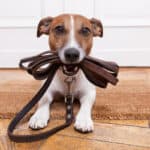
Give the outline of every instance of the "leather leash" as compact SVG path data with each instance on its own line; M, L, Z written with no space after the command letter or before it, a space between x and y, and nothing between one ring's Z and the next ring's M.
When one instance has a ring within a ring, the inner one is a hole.
M21 60L19 64L21 68L25 70L35 78L35 79L40 80L47 79L44 84L41 88L28 104L25 106L23 108L15 117L11 122L8 127L8 128L7 132L9 137L12 141L19 142L31 142L39 140L44 139L65 128L71 125L72 122L74 118L73 115L73 94L70 90L70 86L71 82L70 81L66 81L68 85L68 92L66 96L65 95L66 111L66 119L65 123L50 130L46 131L42 133L30 135L17 135L13 133L14 130L17 125L20 121L33 107L41 98L47 89L50 85L53 78L58 68L62 67L63 72L69 77L73 78L72 76L77 73L80 68L84 73L88 80L94 84L100 87L105 88L109 82L114 85L118 82L117 76L119 69L118 65L116 63L112 62L108 62L90 57L91 56L86 56L83 61L79 64L70 65L66 65L61 62L57 54L58 53L51 53L50 51L46 51L36 56L26 58ZM26 64L27 63L26 67L24 64Z

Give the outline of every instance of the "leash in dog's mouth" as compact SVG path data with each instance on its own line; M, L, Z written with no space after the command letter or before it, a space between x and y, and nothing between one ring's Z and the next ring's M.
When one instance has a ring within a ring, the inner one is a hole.
M67 75L68 76L72 76L76 74L78 72L79 68L76 64L72 65L63 65L62 67L63 73Z
M73 76L77 73L79 69L81 69L88 80L95 85L100 87L102 88L106 88L108 83L110 83L114 85L118 82L117 75L118 75L119 67L116 63L102 60L87 56L83 59L83 61L78 64L73 64L67 65L61 62L59 58L57 53L53 53L49 51L46 51L38 55L22 59L19 64L20 68L24 69L36 79L39 80L47 79L44 84L34 97L31 100L15 117L11 122L8 127L8 128L7 132L10 139L16 142L30 142L39 140L44 139L63 129L67 127L72 124L73 118L73 94L71 91L71 86L73 83ZM68 87L68 92L65 97L66 109L66 121L64 124L42 133L30 135L15 135L13 132L16 126L20 121L33 107L41 98L42 97L49 86L55 75L55 74L60 67L62 67L63 73L67 75L68 77L65 82L67 83Z

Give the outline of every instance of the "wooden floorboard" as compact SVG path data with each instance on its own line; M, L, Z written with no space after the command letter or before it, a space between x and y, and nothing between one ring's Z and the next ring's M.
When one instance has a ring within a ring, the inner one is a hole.
M85 134L76 133L71 129L70 128L69 132L64 132L66 131L61 132L61 135L75 137L77 138L91 140L108 142L112 143L116 143L120 144L136 146L141 147L149 147L150 145L150 129L148 128L138 127L122 125L110 124L102 123L98 123L100 124L95 125L95 130L93 135L93 133L86 135L88 134L83 135Z
M99 125L99 122L102 123L114 124L119 125L127 125L132 126L145 127L149 127L149 120L96 120L94 121L96 126L98 122Z
M73 125L66 129L44 140L36 142L28 143L19 143L11 142L7 136L6 134L8 123L9 125L10 120L8 119L0 119L0 150L47 150L51 149L56 150L60 150L64 149L67 150L71 149L72 150L105 150L149 150L150 148L150 129L148 124L148 120L96 120L94 123L95 129L93 133L83 134L79 133L73 129ZM32 131L32 130L28 128L27 121L24 123L20 124L17 128L15 132L17 134L33 134L45 131L59 124L63 123L63 121L61 120L51 120L48 125L48 127L42 130L36 131Z
M52 137L51 140L47 140L41 147L40 150L49 150L51 148L56 150L60 150L64 149L69 150L69 149L76 150L149 150L149 148L147 147L140 147L129 145L127 145L116 143L107 142L94 140L86 139L82 139L74 137L70 137L62 135L56 135Z

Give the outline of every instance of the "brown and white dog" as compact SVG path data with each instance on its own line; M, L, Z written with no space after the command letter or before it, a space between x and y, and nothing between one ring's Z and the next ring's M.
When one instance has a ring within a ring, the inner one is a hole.
M93 41L93 37L97 36L102 37L103 35L103 28L102 24L99 20L95 19L89 19L80 15L70 14L65 14L55 17L49 17L42 19L39 23L38 27L37 36L39 37L43 34L49 35L49 44L51 51L57 51L60 58L63 63L67 64L78 63L83 60L86 55L89 55L91 50ZM79 99L81 104L80 109L76 117L74 127L82 132L89 132L94 130L93 122L91 118L91 110L95 100L96 94L95 86L90 83L83 74L81 70L75 75L76 79L74 85L73 90L75 97ZM62 72L62 70L58 70L51 84L46 93L40 101L38 105L38 108L32 117L30 118L29 125L32 128L42 128L46 127L50 116L50 111L49 106L53 100L54 94L56 91L63 95L66 93L67 87L63 80L67 77Z

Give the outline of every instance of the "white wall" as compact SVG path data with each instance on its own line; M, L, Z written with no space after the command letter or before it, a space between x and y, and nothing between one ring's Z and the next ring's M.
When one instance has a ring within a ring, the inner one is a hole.
M44 50L48 50L48 41L46 36L43 36L37 40L36 35L36 27L40 19L44 16L53 16L57 15L61 13L77 13L82 14L88 17L95 17L101 19L104 25L104 38L100 39L100 38L95 39L92 54L100 58L103 58L107 60L113 60L117 62L123 66L150 66L150 0L84 0L12 0L14 1L6 0L0 0L0 67L17 67L19 59L34 54L36 54Z

